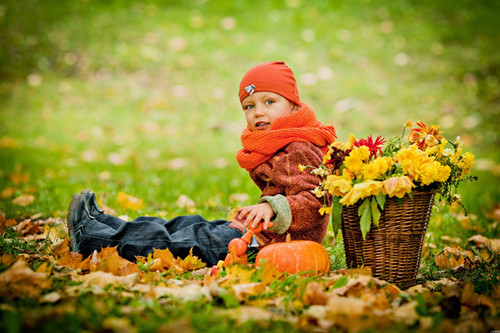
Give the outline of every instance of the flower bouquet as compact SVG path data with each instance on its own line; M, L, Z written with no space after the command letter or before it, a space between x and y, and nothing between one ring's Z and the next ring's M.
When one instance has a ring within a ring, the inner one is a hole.
M469 174L474 162L473 154L463 151L460 136L453 143L444 138L436 125L427 126L421 122L417 122L416 126L407 121L400 136L395 136L387 141L379 135L376 139L369 135L366 139L356 139L351 133L349 143L337 142L331 145L320 166L310 171L323 177L322 183L312 192L318 197L325 197L325 204L333 194L332 204L321 208L320 213L331 213L332 224L335 234L342 228L348 266L364 265L371 266L375 276L384 277L401 274L401 270L409 270L410 277L403 279L407 286L413 284L420 259L421 249L435 195L445 204L463 206L457 193L457 188L462 181L476 179ZM410 269L400 267L402 262L409 261L401 257L402 254L411 257ZM385 267L392 264L396 265L387 271ZM393 276L392 282L402 280ZM410 134L404 135L408 129ZM381 270L379 274L375 274L377 270Z

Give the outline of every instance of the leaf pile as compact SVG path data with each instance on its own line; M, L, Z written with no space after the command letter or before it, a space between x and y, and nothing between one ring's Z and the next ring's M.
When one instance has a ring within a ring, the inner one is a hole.
M205 319L242 327L249 323L255 327L271 330L281 324L288 326L288 330L325 332L338 329L349 332L397 330L449 332L486 331L500 327L499 312L500 289L497 282L490 294L478 293L474 284L449 276L433 281L426 281L407 290L402 290L395 285L373 277L369 268L333 270L330 274L318 276L285 275L265 264L258 269L253 265L209 268L192 254L183 259L175 258L168 249L156 250L147 257L139 257L135 264L120 257L115 248L106 248L86 258L70 250L65 228L61 219L15 221L2 219L0 225L3 229L0 282L0 305L3 325L16 322L17 331L37 327L49 327L50 322L56 323L63 318L74 318L74 331L89 330L133 331L147 322L151 330L180 329L190 331L200 330L194 318L203 314ZM486 264L498 280L497 241L478 235L469 240L484 254L475 257L473 252L454 245L445 248L434 257L436 268L453 271L469 271L480 266L487 273ZM33 242L33 251L16 242ZM14 230L24 235L10 238L4 237ZM74 309L91 302L81 312ZM94 317L93 321L86 316Z

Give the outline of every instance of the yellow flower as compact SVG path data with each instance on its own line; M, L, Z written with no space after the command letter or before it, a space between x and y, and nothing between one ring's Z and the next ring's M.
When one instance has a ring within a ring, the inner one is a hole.
M333 175L329 175L328 177L327 175L326 183L324 187L327 191L333 195L338 196L343 196L348 192L351 190L352 186L351 181L341 176Z
M436 160L431 163L427 163L422 165L420 169L420 182L424 185L428 185L434 182L445 182L448 178L451 172L451 168L448 166L444 166L437 162Z
M331 159L331 156L332 150L330 147L328 151L323 158L323 162L321 163L325 164L327 164L325 163Z
M349 155L345 158L344 163L347 169L348 169L356 175L360 175L363 173L364 163L368 160L370 155L369 148L365 146L361 146L353 149Z
M354 204L359 200L367 197L373 195L377 195L381 193L383 187L383 183L379 181L373 181L369 180L364 182L356 184L354 186L339 202L344 205L348 206Z
M413 123L410 121L406 121L404 125L406 129L411 129L413 127Z
M353 134L351 133L349 136L349 143L351 146L355 144L354 143L356 142L356 140Z
M322 207L319 209L319 213L322 215L327 214L331 214L332 210L332 207Z
M422 171L423 167L427 164L432 163L434 159L428 156L423 150L419 150L417 146L413 145L406 148L402 148L396 155L396 159L401 165L404 173L409 176L411 180L416 181L421 181Z
M364 179L369 180L374 180L385 174L393 162L389 158L385 157L379 157L377 158L371 162L365 165L363 172Z
M401 199L406 193L410 193L413 187L415 186L409 177L405 176L399 177L392 177L384 181L383 182L383 194L389 195L389 197L395 196Z
M457 165L462 171L462 175L467 175L470 171L475 163L474 156L472 153L468 152L466 152L457 164Z
M299 164L298 167L301 172L303 172L306 168L306 166L304 166L301 164Z
M319 186L317 187L313 190L311 191L315 196L319 198L324 196L326 195L326 191L321 190L321 187Z

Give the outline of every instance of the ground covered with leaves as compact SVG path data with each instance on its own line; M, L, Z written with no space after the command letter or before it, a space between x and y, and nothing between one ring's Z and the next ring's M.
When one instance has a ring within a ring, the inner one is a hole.
M397 285L373 277L369 268L348 269L339 267L324 275L289 275L278 272L275 268L265 265L258 268L251 264L216 268L208 267L196 257L176 258L167 250L156 250L146 258L140 256L134 264L120 257L115 248L106 248L84 259L81 255L70 251L65 222L61 217L44 220L35 218L18 221L2 217L0 225L2 229L0 267L0 325L3 332L38 331L48 332L64 327L64 331L114 331L119 332L160 331L169 332L222 331L236 328L240 331L345 331L349 332L382 331L486 332L500 327L499 304L500 298L498 256L500 240L477 235L469 239L470 247L464 249L453 243L441 250L429 243L425 243L424 262L417 285L402 291Z
M498 249L500 210L500 135L497 127L500 116L500 69L498 16L500 2L485 0L399 0L322 1L280 0L229 1L223 0L166 1L90 0L4 0L0 2L0 331L195 332L259 331L278 332L308 331L389 332L483 332L500 329ZM439 125L450 140L460 135L465 150L473 153L477 161L472 171L479 181L465 184L459 191L469 215L441 207L432 210L416 286L406 290L373 278L366 268L352 270L346 267L342 238L329 232L323 243L331 258L332 272L321 276L281 276L271 269L236 266L215 274L195 258L174 258L165 250L133 263L121 260L112 248L85 259L68 249L65 214L72 195L88 188L96 192L100 207L127 220L146 215L170 219L178 215L199 214L208 220L225 219L233 208L256 203L261 193L233 157L241 147L240 134L246 124L237 95L238 85L244 72L257 63L283 59L295 72L301 99L313 107L320 122L335 126L339 141L346 142L352 132L357 138L396 135L407 120Z

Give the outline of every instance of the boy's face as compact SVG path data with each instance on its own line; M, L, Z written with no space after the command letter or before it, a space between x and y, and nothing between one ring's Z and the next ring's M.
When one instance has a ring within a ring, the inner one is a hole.
M241 103L249 127L251 131L266 131L271 129L271 126L275 120L282 116L291 114L297 110L298 106L294 104L287 99L280 95L272 92L257 92L246 97Z

